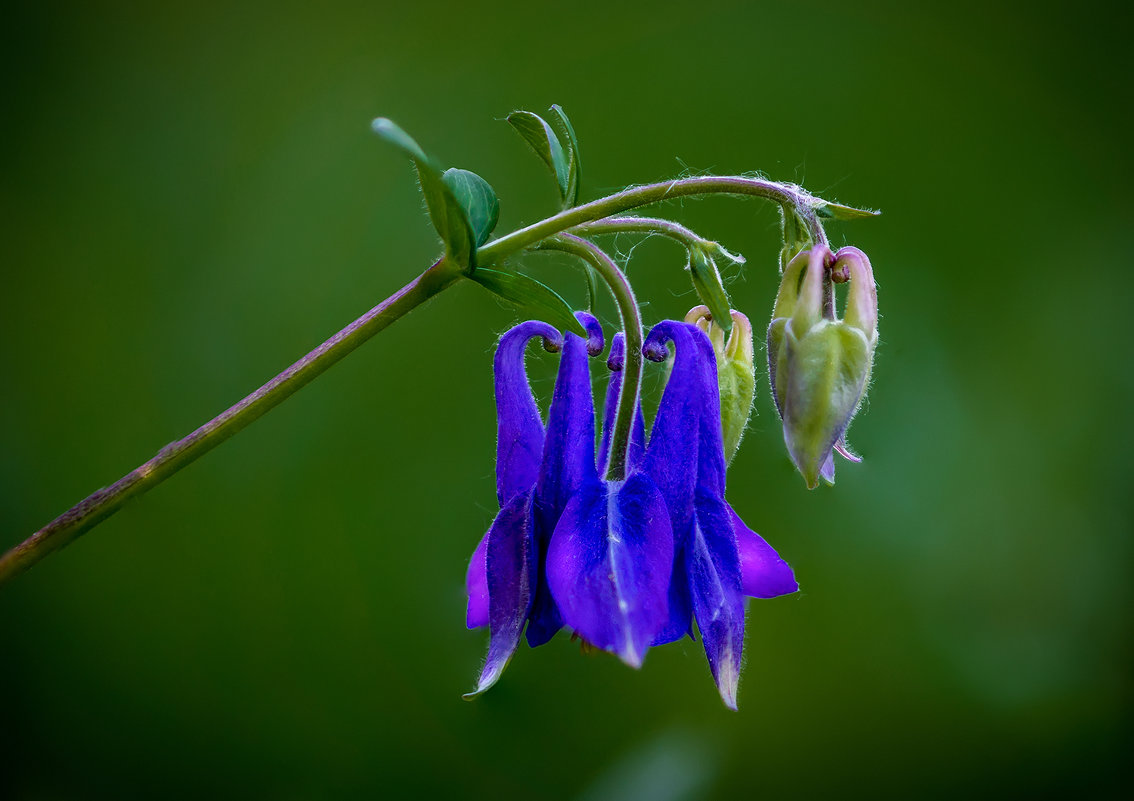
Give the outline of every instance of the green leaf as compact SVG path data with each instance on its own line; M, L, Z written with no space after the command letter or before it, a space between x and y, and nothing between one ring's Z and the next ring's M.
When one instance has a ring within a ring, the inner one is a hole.
M473 273L470 277L494 294L519 307L527 315L535 319L540 319L564 331L569 331L585 338L586 331L575 317L572 309L562 297L545 285L526 275L489 269L480 269Z
M483 245L497 224L499 216L499 202L491 185L477 174L463 169L450 168L442 175L442 179L462 208L474 235L477 246Z
M569 180L564 202L566 208L572 207L578 204L580 181L580 154L578 141L573 127L563 108L556 104L551 106L550 110L566 139L569 161Z
M561 199L565 202L568 195L570 176L570 157L564 150L557 135L544 119L532 112L517 110L508 115L507 120L549 168L557 180Z
M444 242L446 257L466 271L474 270L476 240L463 204L458 201L450 187L446 184L441 171L413 139L391 120L379 117L372 122L372 130L380 137L396 147L413 160L418 173L419 181L432 223Z
M866 209L861 209L841 204L823 201L821 205L816 206L815 211L818 216L829 219L846 220L862 219L879 216L882 212Z

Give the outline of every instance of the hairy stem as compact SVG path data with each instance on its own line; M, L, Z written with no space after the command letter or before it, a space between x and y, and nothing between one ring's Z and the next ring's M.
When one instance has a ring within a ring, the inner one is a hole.
M663 236L673 240L687 248L697 245L705 245L709 242L683 225L666 219L629 216L627 217L609 217L575 226L570 232L586 236L625 233L638 233Z
M628 280L611 258L595 244L574 235L563 233L539 244L538 248L559 250L580 257L589 263L607 284L618 306L626 344L626 349L619 400L610 445L610 451L605 478L609 481L625 480L629 440L639 397L642 369L642 326L638 305Z
M491 266L549 237L584 223L612 216L633 208L678 198L712 194L748 195L761 197L792 207L807 227L815 243L827 244L827 238L815 209L824 203L796 186L740 176L700 176L629 188L613 195L563 211L551 217L503 236L477 250L477 263L482 266Z
M126 501L147 491L266 413L387 326L461 278L461 266L448 263L443 257L424 273L250 395L186 437L165 447L155 456L108 488L100 489L0 557L0 584L19 574L55 550L61 548L118 510ZM747 195L767 198L793 210L817 244L828 242L816 211L825 203L796 186L740 176L700 176L630 188L560 213L490 242L477 251L477 264L488 267L554 237L558 247L584 257L610 285L617 299L627 339L627 357L607 479L621 479L625 472L625 453L637 400L641 371L641 323L629 284L615 264L597 246L563 231L635 208L667 200L709 194ZM688 230L671 222L671 233Z
M442 258L422 274L248 396L184 438L166 446L152 458L110 486L99 490L42 528L22 543L0 556L0 583L20 574L50 553L66 545L118 510L126 501L144 493L244 428L297 391L381 330L454 283L460 274Z

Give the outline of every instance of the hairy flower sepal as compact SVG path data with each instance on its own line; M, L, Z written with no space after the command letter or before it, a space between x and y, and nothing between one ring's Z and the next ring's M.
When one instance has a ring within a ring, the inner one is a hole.
M553 535L547 557L547 581L565 623L590 644L613 653L630 666L639 668L650 644L667 620L667 593L672 567L674 543L668 513L663 495L648 476L637 472L622 482L589 480L567 505Z
M833 256L825 246L818 245L797 255L785 270L768 334L769 369L777 408L783 421L785 441L789 454L810 489L817 487L820 479L834 483L833 449L847 457L857 460L845 447L845 432L864 395L877 341L877 309L876 290L869 262L858 248L845 247ZM850 280L844 320L830 319L824 314L824 280L827 268L848 273Z

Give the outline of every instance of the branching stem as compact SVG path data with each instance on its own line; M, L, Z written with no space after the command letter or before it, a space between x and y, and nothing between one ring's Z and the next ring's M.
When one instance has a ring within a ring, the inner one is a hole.
M443 258L414 280L235 405L184 438L164 447L157 455L109 487L97 491L0 557L0 584L25 571L48 554L64 546L118 510L126 501L147 491L262 416L388 325L458 281L462 272ZM793 209L816 243L828 242L816 210L825 203L796 186L740 176L699 176L630 188L558 214L494 240L477 250L477 265L489 267L579 225L666 200L713 194L761 196ZM626 445L637 399L641 370L641 325L637 306L622 273L595 245L565 233L557 241L576 247L607 280L625 284L625 292L616 291L627 339L627 358L607 477L612 480L624 476Z

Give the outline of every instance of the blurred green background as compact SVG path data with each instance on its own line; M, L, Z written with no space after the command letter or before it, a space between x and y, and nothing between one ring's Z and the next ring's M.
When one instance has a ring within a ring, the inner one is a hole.
M584 197L689 172L760 171L841 201L883 209L881 219L828 226L834 244L858 244L874 261L883 316L873 390L849 437L867 461L839 467L838 486L809 493L790 466L761 371L757 414L730 476L730 501L795 567L803 592L751 605L739 714L722 708L697 642L654 649L640 673L603 656L584 657L563 633L544 649L522 647L498 687L466 704L487 638L464 628L465 561L495 512L491 351L514 314L474 285L458 286L387 331L267 417L0 592L0 797L18 799L172 797L732 798L737 797L1123 797L1131 748L1131 371L1129 11L1081 2L1042 15L1029 4L734 3L168 4L91 3L10 7L0 37L7 110L0 131L0 371L0 546L6 547L243 396L426 267L438 249L407 163L368 132L371 117L391 116L442 161L478 171L499 191L503 232L552 213L556 190L542 166L501 119L514 108L566 107L582 140ZM777 213L757 200L709 199L663 210L749 258L728 276L735 305L764 326L776 286ZM649 321L680 315L694 303L676 247L653 240L636 249L630 270ZM575 299L583 297L577 271L542 256L524 263ZM530 359L539 392L549 390L554 360Z

